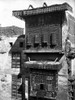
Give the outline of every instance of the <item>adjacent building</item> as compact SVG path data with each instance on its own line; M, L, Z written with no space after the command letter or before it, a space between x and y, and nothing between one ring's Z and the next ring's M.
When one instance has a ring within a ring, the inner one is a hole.
M12 98L20 100L22 99L22 95L21 90L22 78L21 80L20 76L21 78L20 71L22 64L22 58L21 60L22 56L21 58L22 52L24 50L25 46L25 35L23 34L19 36L18 37L15 42L12 46L10 50L11 58L11 68L13 71L12 77L11 88L12 92L11 90Z
M16 80L17 78L17 73L19 73L20 67L20 58L19 60L20 55L20 51L16 54L17 51L16 50L14 51L13 47L15 44L18 46L14 49L21 47L21 49L23 48L24 44L22 43L23 41L22 37L24 37L24 29L16 26L9 26L5 27L0 27L0 85L1 97L4 93L7 94L2 97L6 98L6 96L9 100L11 96L11 88L15 88L14 87L15 86L11 85L16 83L17 85L16 85L17 87L16 88L18 88L20 84L20 83L17 84ZM17 39L19 40L18 38L22 38L20 40L21 41L17 43L19 44L16 44ZM18 57L15 62L15 59L18 55ZM21 82L20 78L18 81L18 82ZM3 88L4 83L5 85ZM18 96L20 96L19 93ZM12 81L11 79L12 76Z

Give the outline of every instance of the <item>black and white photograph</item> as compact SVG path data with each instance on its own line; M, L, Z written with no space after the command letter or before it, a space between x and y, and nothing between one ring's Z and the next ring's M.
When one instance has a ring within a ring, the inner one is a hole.
M75 100L75 48L75 0L0 0L0 100Z

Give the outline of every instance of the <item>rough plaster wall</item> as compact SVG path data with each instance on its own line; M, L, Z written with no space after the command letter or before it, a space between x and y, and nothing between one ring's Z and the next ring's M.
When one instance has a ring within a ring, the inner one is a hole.
M72 71L72 75L74 75L75 77L75 59L73 59L71 64L72 68L71 67Z
M68 67L66 60L66 58L67 57L63 56L61 64L62 64L62 67L58 74L59 74L59 78L58 83L60 84L67 85L67 80L68 72L67 74L68 70L67 71ZM64 79L64 80L63 81L63 79Z
M64 51L65 47L65 41L68 35L68 27L66 21L64 24L63 22L62 29L62 48Z
M71 43L71 47L75 47L75 18L72 12L66 11L65 14L65 20L62 25L62 45L63 51L65 46L65 41L68 36Z
M0 42L0 100L11 100L11 72L12 74L11 67L11 55L9 53L10 47L11 49L9 42L13 42L14 43L17 37L16 36L14 37L9 37L11 38L5 37L3 36L1 41Z

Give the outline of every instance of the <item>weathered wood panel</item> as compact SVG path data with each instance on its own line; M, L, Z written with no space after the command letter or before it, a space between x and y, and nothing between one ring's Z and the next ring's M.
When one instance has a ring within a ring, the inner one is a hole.
M11 94L13 99L23 100L22 99L22 93L21 93L17 90L20 88L21 84L22 84L21 79L17 79L17 75L12 75L12 88L11 93L13 94Z

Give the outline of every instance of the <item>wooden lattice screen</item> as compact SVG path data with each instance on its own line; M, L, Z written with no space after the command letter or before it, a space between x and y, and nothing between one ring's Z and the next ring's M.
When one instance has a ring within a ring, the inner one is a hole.
M19 93L19 89L22 83L21 79L19 79L18 80L17 75L12 75L12 90L11 94L13 99L23 100L22 99L22 93L20 91Z

